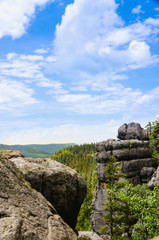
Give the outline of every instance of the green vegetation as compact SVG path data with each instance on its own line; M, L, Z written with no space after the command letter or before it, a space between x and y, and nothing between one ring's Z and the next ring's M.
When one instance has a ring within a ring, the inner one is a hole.
M157 160L159 159L159 122L157 119L156 121L151 123L149 121L149 125L151 125L151 134L149 138L150 138L150 147L152 148L153 152L153 157L156 161Z
M39 144L21 145L8 145L0 144L0 149L9 150L17 150L21 152L26 156L24 157L39 158L44 158L52 156L55 152L61 149L71 145L75 145L70 143L71 144L43 144L45 145Z
M159 207L158 209L159 203L159 188L156 186L153 191L150 190L146 184L140 185L139 185L135 187L131 184L127 184L126 186L126 190L121 190L119 195L118 196L119 201L122 203L126 204L129 210L129 215L130 219L137 219L136 223L131 226L133 230L132 235L129 239L138 240L147 240L159 234Z
M108 163L106 168L106 172L108 179L106 183L106 187L107 195L106 199L105 208L106 214L104 218L106 225L105 227L101 228L100 232L104 233L108 232L111 237L111 240L147 240L159 234L159 188L156 186L152 192L146 184L134 186L124 179L122 179L122 174L120 174L120 169L116 167L116 160L113 156Z
M76 229L79 231L87 231L91 230L90 218L91 214L91 205L93 198L95 188L97 181L96 170L95 151L95 144L84 144L82 145L77 145L68 147L60 150L55 153L52 158L57 161L62 163L76 170L83 178L87 183L87 194L85 199L81 207L80 212L78 218Z
M106 201L104 204L105 206L104 210L106 213L104 217L104 222L105 220L106 225L100 229L100 233L105 234L109 234L112 240L123 239L129 239L130 233L131 223L131 219L129 215L129 210L127 206L123 201L121 204L121 201L118 196L120 192L122 187L125 187L125 181L123 180L124 174L120 172L120 168L116 166L117 159L115 157L111 156L109 161L106 166L106 175L107 177L105 187L107 192ZM124 231L125 235L124 238L121 236Z

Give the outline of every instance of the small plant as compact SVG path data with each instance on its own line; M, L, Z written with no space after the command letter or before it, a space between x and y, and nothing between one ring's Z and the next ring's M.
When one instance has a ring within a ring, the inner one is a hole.
M130 139L129 150L131 148L134 142L134 140L132 139Z

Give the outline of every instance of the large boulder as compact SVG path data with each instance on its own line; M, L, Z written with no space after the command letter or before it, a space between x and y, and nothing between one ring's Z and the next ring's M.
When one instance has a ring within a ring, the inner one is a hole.
M57 213L55 209L46 199L42 194L33 189L29 183L25 180L23 174L16 168L15 164L8 159L1 151L0 153L0 239L3 240L68 240L76 240L77 237L73 230L69 227Z
M86 193L86 182L81 178L77 172L68 167L49 158L42 158L36 159L20 157L15 157L10 159L23 174L26 180L30 183L33 188L42 193L42 194L55 208L57 212L70 227L74 229L76 225L78 213L79 213L80 207L85 197Z
M122 140L132 139L147 140L148 140L149 133L148 130L143 129L139 123L135 123L133 122L128 124L124 123L118 130L118 135L117 137Z

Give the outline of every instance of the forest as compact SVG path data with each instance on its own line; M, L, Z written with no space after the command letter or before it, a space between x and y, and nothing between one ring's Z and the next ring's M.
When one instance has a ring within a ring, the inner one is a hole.
M72 168L78 172L83 178L87 183L87 194L85 199L81 207L80 212L78 218L76 229L79 231L90 231L91 229L90 219L91 213L91 204L93 199L95 188L97 182L96 167L97 164L95 160L95 144L91 143L93 144L87 144L71 146L60 150L55 153L52 158L57 161L62 163Z
M111 157L105 170L106 171L107 179L105 186L107 193L107 200L105 204L104 210L106 213L104 219L106 226L100 229L100 234L108 233L112 240L148 240L152 237L159 235L159 190L158 186L154 186L153 192L146 184L134 186L125 179L124 174L120 173L120 169L116 167L117 158ZM91 205L95 188L97 182L95 154L95 144L85 144L78 146L78 145L67 147L56 152L53 156L54 159L76 170L87 182L88 192L80 211L76 228L81 231L87 231L91 230L90 218L91 214ZM154 122L149 122L146 127L150 132L150 146L153 151L153 157L155 161L159 159L159 120Z

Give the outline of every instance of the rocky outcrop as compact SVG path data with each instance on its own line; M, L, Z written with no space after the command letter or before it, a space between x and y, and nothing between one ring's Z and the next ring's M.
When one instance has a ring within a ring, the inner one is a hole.
M151 179L148 183L148 185L150 188L154 188L155 185L159 185L159 166L156 171L153 175Z
M57 213L55 209L46 199L41 193L32 188L30 184L25 180L24 176L17 168L14 163L10 161L10 157L2 153L2 150L0 153L0 239L3 240L68 240L76 240L77 237L73 230L69 227Z
M79 240L83 239L84 240L102 240L102 238L94 232L89 232L91 231L85 232L83 232L79 231L78 234L79 232L78 238Z
M106 177L105 171L106 165L110 158L112 156L116 157L118 161L117 164L125 175L126 179L127 178L135 185L149 182L157 167L157 163L152 158L152 152L149 147L149 143L150 142L136 139L123 140L119 140L109 139L111 140L104 141L96 144L96 161L98 162L97 169L98 184L97 184L92 205L93 212L91 217L92 229L97 233L100 228L104 225L103 217L104 213L103 210L104 206L103 203L105 202L106 192L104 185L107 175Z
M81 178L77 172L68 167L49 158L33 159L31 158L18 157L10 159L23 174L26 180L30 183L33 188L42 193L42 194L55 208L57 212L69 226L74 229L77 221L77 217L82 203L85 197L86 193L86 185L85 181Z
M135 123L133 122L128 124L124 123L118 130L118 134L117 138L122 139L120 140L135 139L144 140L148 140L149 135L149 131L142 128L140 124L139 123Z

